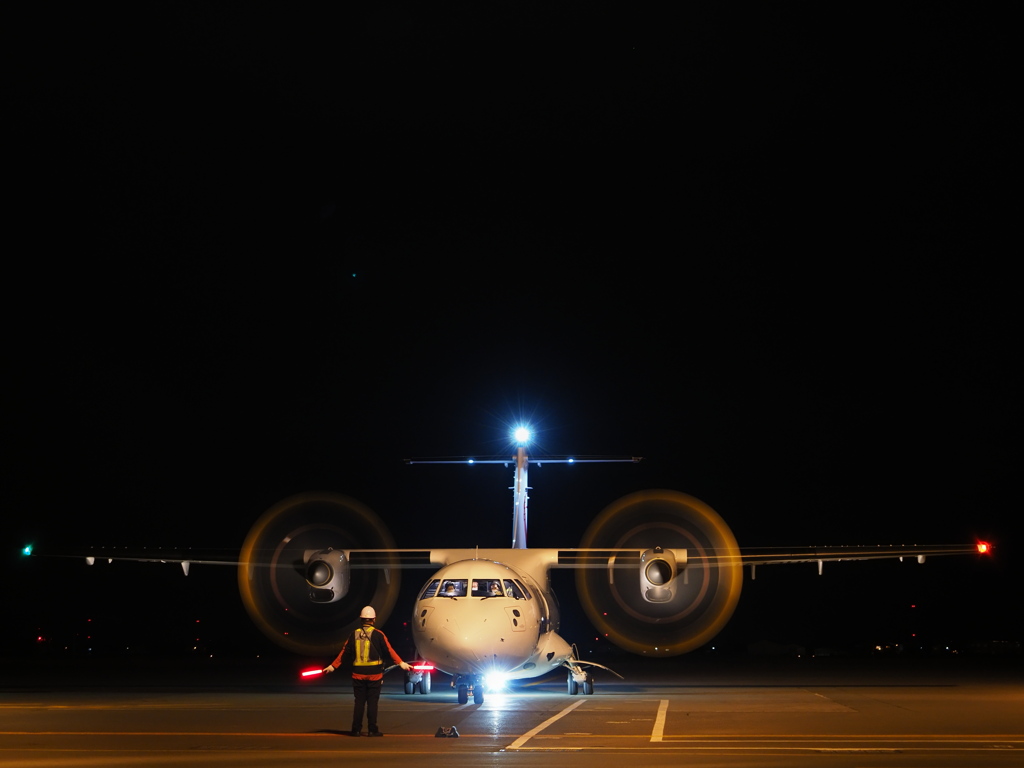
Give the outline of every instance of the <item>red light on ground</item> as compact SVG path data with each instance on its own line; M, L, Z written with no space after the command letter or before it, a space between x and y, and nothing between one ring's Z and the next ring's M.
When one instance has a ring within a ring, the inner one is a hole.
M324 670L320 669L312 669L301 672L301 677L308 677L322 674Z
M991 549L990 545L986 542L977 542L977 549L978 553L982 554L986 554L990 553L990 549Z

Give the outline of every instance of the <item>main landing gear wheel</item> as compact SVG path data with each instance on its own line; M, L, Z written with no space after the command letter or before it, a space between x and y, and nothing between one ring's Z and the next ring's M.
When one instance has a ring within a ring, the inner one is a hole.
M383 624L394 607L399 591L399 569L387 569L390 579L385 576L385 568L353 569L348 594L335 602L318 604L311 601L305 575L305 553L327 549L395 549L394 542L385 525L368 507L349 497L328 493L305 493L285 499L267 510L252 527L242 547L238 572L239 589L246 609L253 621L266 636L279 645L298 654L321 657L337 654L339 640L358 626L358 613L363 605L374 605L378 624Z
M624 496L604 509L585 532L580 548L676 548L688 550L686 567L671 582L672 598L661 603L646 602L641 592L639 569L618 568L612 574L602 569L579 569L575 575L580 600L592 624L613 643L628 651L647 656L671 656L689 652L710 641L730 619L738 601L743 580L739 548L729 526L710 506L691 496L672 490L648 490Z
M567 677L567 691L569 695L575 695L579 694L588 695L593 695L593 682L588 672L582 679L574 675L570 670Z
M429 672L418 672L419 680L407 678L405 682L405 694L413 694L418 690L419 693L425 695L430 693L431 689L431 676Z
M460 705L468 703L468 686L464 684L460 684L457 688L457 692L458 702Z

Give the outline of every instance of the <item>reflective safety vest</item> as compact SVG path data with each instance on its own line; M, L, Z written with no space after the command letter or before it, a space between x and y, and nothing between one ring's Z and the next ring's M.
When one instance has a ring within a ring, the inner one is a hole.
M353 665L357 667L378 666L382 665L382 660L379 651L371 641L371 636L374 631L374 627L361 627L355 631L353 638L354 642L355 659Z

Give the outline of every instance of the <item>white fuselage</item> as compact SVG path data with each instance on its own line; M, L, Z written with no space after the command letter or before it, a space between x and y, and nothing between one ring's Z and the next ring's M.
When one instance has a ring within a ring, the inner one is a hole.
M536 677L562 665L572 654L572 648L557 634L558 618L557 608L551 593L531 578L527 571L495 560L470 558L451 562L440 569L425 584L418 597L412 617L413 636L418 654L443 672L455 675L484 675L499 671L510 679Z

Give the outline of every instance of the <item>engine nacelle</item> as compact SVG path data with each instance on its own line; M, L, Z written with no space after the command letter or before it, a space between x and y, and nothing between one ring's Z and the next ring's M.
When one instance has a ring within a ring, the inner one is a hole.
M742 584L741 558L736 540L725 521L707 504L689 495L666 489L654 489L627 495L605 508L593 521L581 541L581 549L635 549L641 552L639 567L618 568L610 560L608 568L581 568L576 571L577 588L584 609L597 631L624 650L643 655L671 656L689 652L707 643L725 626L738 601Z
M642 599L650 603L662 603L672 601L674 594L673 581L680 571L676 556L674 552L658 546L643 552L640 559L640 587ZM682 550L683 560L682 566L685 567L686 550Z
M379 568L357 568L351 562L347 553L357 549L393 551L396 545L382 520L367 506L350 497L323 491L293 495L272 506L254 523L242 546L237 574L239 591L247 612L261 632L278 645L303 656L326 657L337 652L338 639L359 626L358 614L362 606L371 605L376 609L378 623L384 624L394 607L400 588L400 572L391 570L396 564L388 555L376 558Z
M321 551L307 551L305 559L305 578L309 588L309 599L316 603L332 603L346 596L351 582L350 571L350 564L343 551L329 548Z

